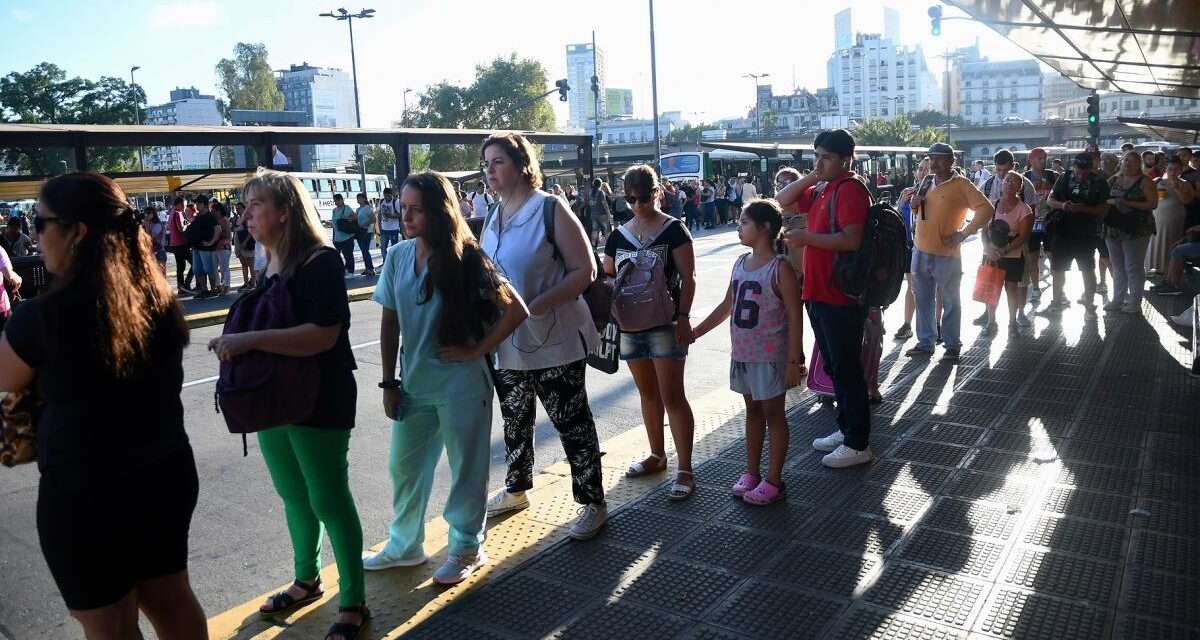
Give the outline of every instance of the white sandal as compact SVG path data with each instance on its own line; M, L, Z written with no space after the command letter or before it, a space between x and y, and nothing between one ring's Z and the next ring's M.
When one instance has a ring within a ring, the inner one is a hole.
M637 462L630 465L625 474L625 478L636 478L665 471L667 467L665 456L659 456L651 453L646 460ZM646 463L651 460L655 460L662 464L662 467L657 469L647 468Z
M685 500L691 497L695 490L695 486L694 473L690 471L679 470L668 494L668 499L672 501L680 501ZM690 485L681 483L679 477L685 474L692 478Z

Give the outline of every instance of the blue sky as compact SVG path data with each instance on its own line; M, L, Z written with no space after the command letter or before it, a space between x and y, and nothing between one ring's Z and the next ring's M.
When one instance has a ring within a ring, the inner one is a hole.
M355 24L363 119L366 126L385 126L402 113L404 88L420 91L439 80L470 83L475 65L510 52L540 60L555 78L565 77L565 45L590 40L592 28L608 61L609 86L632 88L638 116L650 113L649 43L646 0L511 0L487 2L468 0L385 0L349 5L301 0L290 2L199 0L123 0L119 2L0 0L0 17L7 27L0 43L0 74L25 70L42 61L54 62L74 77L128 76L131 65L141 66L135 77L153 103L166 102L170 88L193 85L208 94L216 91L215 65L239 41L264 42L273 68L302 63L351 69L346 25L316 15L342 5L354 12L366 5L377 10L377 18ZM753 84L740 76L748 72L769 72L777 92L790 91L793 85L814 89L825 86L825 62L833 47L833 13L852 7L856 31L882 32L882 3L872 0L743 0L656 0L659 109L681 111L690 120L711 120L743 114L753 101ZM1027 55L983 25L965 21L947 22L939 39L930 37L926 10L935 0L895 0L889 4L902 10L901 40L904 45L922 45L931 65L940 71L943 62L933 54L979 40L984 54L998 61ZM561 123L566 121L565 105L554 101ZM947 6L945 16L960 15Z

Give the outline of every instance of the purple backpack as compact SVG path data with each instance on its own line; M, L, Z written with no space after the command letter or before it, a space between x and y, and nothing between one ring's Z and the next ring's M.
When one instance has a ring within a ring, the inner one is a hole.
M315 357L292 357L257 351L250 351L221 364L215 394L217 412L223 413L229 432L243 435L245 456L245 435L278 426L301 423L313 416L320 384L320 371ZM288 287L288 278L275 277L236 300L229 311L222 333L226 335L262 330L291 328L298 325ZM304 264L309 262L327 247L321 247L312 253Z
M635 254L623 262L614 279L612 298L612 317L622 331L637 332L672 324L674 318L675 306L668 287L664 262L658 253L647 248L676 220L670 220L644 242L640 242L625 226L617 228L633 246L638 248Z

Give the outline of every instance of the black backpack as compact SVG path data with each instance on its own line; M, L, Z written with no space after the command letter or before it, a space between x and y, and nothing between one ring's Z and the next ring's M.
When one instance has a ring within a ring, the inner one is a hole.
M833 273L834 282L843 293L864 307L886 308L897 299L904 279L905 263L909 258L906 229L900 213L885 200L869 205L860 248L854 252L840 253L836 256ZM831 231L837 233L836 208L837 188L843 183L837 183L829 201L828 211ZM873 202L868 189L858 178L842 181L855 183L867 193L868 203Z

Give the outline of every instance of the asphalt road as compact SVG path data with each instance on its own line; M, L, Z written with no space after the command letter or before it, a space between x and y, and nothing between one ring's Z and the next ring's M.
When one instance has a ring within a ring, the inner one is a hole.
M280 501L273 490L255 439L249 439L249 455L243 458L241 438L229 434L213 406L213 386L218 364L204 346L221 328L209 327L192 331L192 344L184 354L185 386L182 392L187 427L198 466L201 491L191 530L189 567L194 587L209 617L292 579L291 552ZM81 630L66 612L40 552L34 521L38 475L32 464L18 469L0 469L0 618L0 639L83 638ZM368 546L384 539L391 514L391 486L386 468L390 423L384 416L376 383L380 379L379 306L369 301L353 303L350 336L358 364L358 416L350 447L350 479ZM610 376L589 369L588 389L601 441L642 425L637 392L625 368ZM713 232L701 232L696 241L698 284L693 316L702 317L721 301L734 259L744 251L731 226ZM726 331L716 330L692 347L686 375L688 397L698 398L727 384L729 339ZM536 467L541 469L564 458L555 431L538 408ZM504 449L499 409L493 418L491 488L500 487L504 476ZM448 486L448 469L443 455L429 511L431 518L441 512ZM323 565L334 561L326 544ZM97 407L97 411L119 412L119 407Z

